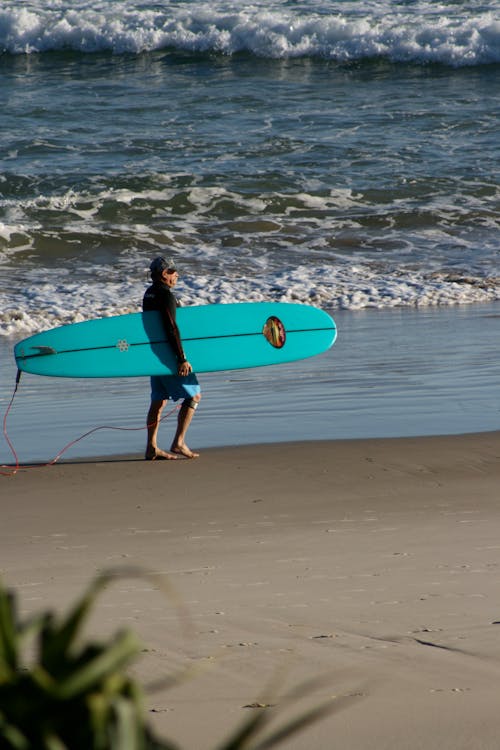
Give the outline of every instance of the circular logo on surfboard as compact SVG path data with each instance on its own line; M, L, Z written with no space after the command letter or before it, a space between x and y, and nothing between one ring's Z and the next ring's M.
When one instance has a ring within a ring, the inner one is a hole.
M286 333L285 328L280 319L275 316L272 316L267 319L263 329L263 334L269 343L274 347L279 349L283 347L286 341Z

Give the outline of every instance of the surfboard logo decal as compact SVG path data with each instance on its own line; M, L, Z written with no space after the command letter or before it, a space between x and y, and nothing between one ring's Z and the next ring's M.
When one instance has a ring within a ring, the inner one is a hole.
M267 319L263 329L263 334L267 341L275 348L280 349L283 347L286 341L286 333L285 328L281 320L275 316L272 316Z
M122 339L117 342L116 346L119 350L121 352L126 352L129 350L129 346L128 342L124 339Z

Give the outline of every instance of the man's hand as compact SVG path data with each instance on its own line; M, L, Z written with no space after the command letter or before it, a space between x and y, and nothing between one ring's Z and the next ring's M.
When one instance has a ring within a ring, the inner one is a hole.
M178 375L182 377L184 377L188 375L192 372L192 368L191 364L187 361L186 361L178 365Z

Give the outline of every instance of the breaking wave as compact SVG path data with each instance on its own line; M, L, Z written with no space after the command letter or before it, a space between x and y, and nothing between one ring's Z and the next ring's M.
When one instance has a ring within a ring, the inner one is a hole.
M395 63L436 63L452 67L473 66L500 62L500 22L493 3L407 3L386 1L379 3L335 3L336 13L328 0L292 7L281 2L233 3L151 3L110 0L106 2L80 2L76 8L70 3L59 0L43 1L22 4L7 1L0 12L0 50L11 55L66 51L86 53L138 54L161 50L172 50L180 53L232 55L242 53L273 59L308 57L347 63L369 59L383 59Z

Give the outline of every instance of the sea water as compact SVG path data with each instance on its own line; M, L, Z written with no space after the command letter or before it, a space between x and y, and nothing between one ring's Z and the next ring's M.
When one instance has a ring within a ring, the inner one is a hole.
M181 271L178 293L184 304L268 300L305 302L333 311L427 310L473 303L496 304L500 298L499 219L500 12L496 0L462 2L279 0L248 2L140 2L129 0L30 0L22 3L6 1L0 6L0 333L3 358L18 339L50 326L139 310L151 258L159 254L173 258ZM2 377L2 404L7 401L10 377Z

